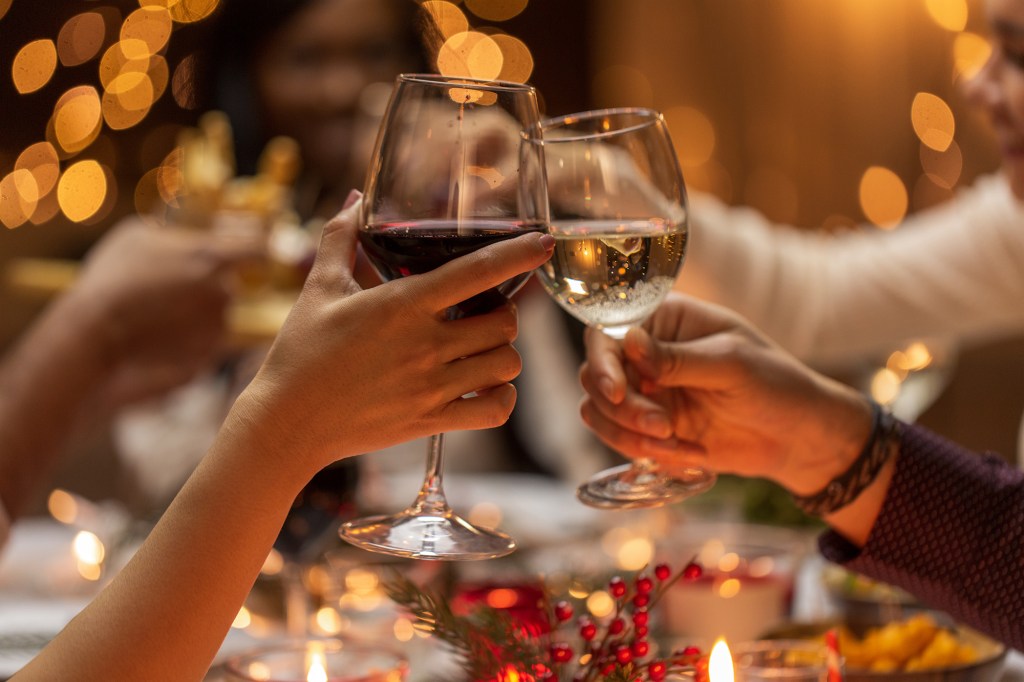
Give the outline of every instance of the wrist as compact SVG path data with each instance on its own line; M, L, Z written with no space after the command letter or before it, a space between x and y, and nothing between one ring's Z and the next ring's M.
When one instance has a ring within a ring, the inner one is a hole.
M824 489L829 483L849 469L861 454L872 432L874 417L873 403L862 394L846 386L828 380L831 385L824 393L828 397L821 401L813 414L807 417L815 429L803 438L801 450L804 454L794 458L795 471L782 483L795 496L812 495Z
M806 513L815 516L828 516L850 506L876 482L885 467L891 463L898 451L900 438L900 424L889 412L876 403L872 402L872 426L868 437L856 458L840 473L835 476L823 487L814 493L806 495L794 495L794 500L799 508Z

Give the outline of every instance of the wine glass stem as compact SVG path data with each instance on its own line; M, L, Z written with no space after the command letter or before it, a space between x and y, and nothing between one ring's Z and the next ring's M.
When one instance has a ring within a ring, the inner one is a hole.
M303 568L299 561L285 560L282 570L282 580L285 611L286 629L289 636L294 637L305 637L310 613L309 604L309 595L306 590L303 578Z
M444 433L431 436L428 446L426 471L422 487L409 511L417 515L446 515L450 510L443 489L443 473Z

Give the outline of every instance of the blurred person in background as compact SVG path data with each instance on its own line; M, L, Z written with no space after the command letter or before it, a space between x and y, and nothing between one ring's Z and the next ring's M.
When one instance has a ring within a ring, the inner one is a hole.
M973 344L1024 334L1024 153L1024 4L1018 0L987 0L992 50L986 65L963 86L966 97L989 118L1004 161L1000 172L982 177L944 204L909 216L895 231L866 229L831 236L774 224L753 210L729 207L710 195L691 192L692 241L676 289L735 309L800 358L820 366L832 366L848 360L903 347L910 340L924 337Z
M72 288L53 303L19 339L0 364L0 542L6 538L10 522L27 511L81 423L132 402L172 390L194 377L224 351L226 307L231 299L232 267L261 257L263 248L252 240L226 239L191 231L156 228L141 221L124 221L91 249L82 272Z

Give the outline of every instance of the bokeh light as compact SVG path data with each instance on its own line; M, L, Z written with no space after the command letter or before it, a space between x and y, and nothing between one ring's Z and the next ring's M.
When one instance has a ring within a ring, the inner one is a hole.
M99 95L93 86L77 86L65 92L57 101L52 119L54 135L59 148L69 153L77 153L93 142L100 132L102 119Z
M498 76L499 79L513 82L526 83L533 71L534 65L533 57L527 45L521 40L511 35L498 33L490 37L496 43L501 51L503 59L501 70Z
M19 93L25 94L37 91L47 84L55 72L57 61L57 50L52 40L46 39L30 41L18 51L12 60L11 73L14 86Z
M24 149L18 157L14 166L16 170L25 170L32 175L38 188L39 197L45 196L55 187L59 174L59 160L57 152L49 142L40 142L31 145Z
M428 13L441 36L445 40L454 35L465 32L469 29L469 22L465 15L456 5L446 0L427 0L420 5Z
M437 57L437 67L441 74L448 76L463 76L488 80L496 79L501 72L503 63L502 50L491 37L476 31L467 31L450 37L442 46Z
M937 185L946 189L952 189L958 182L963 169L963 157L959 145L953 140L945 151L937 151L926 145L922 144L920 150L920 159L922 168L930 180Z
M688 106L676 106L665 110L664 115L672 137L680 163L684 166L699 166L709 161L714 153L716 142L716 136L713 124L707 116L696 108Z
M970 78L974 77L988 59L991 53L991 44L983 37L977 34L969 32L964 32L957 35L953 44L954 77Z
M103 45L106 33L105 21L99 12L84 12L73 17L65 23L58 34L57 45L57 53L62 65L68 67L80 65L96 57Z
M4 16L10 8L12 0L0 0L0 19Z
M925 0L926 10L933 21L944 29L954 32L962 31L966 26L969 14L969 8L966 0Z
M202 20L211 14L219 4L217 0L140 0L139 5L146 8L153 7L164 8L168 10L171 17L176 23L192 23Z
M905 217L908 206L908 196L906 187L900 177L890 169L878 166L872 166L867 169L862 176L859 187L859 197L861 209L868 220L877 226L885 228L894 227Z
M955 118L948 104L938 96L927 92L920 92L915 95L911 108L911 119L914 131L923 144L938 151L944 151L951 145L955 132Z
M105 51L100 61L99 70L100 83L105 88L118 77L125 73L145 73L149 70L150 57L146 43L137 39L130 39L116 42Z
M498 22L508 20L518 15L526 8L528 0L465 0L465 5L467 9L477 16L485 20Z
M8 228L15 228L27 222L35 209L38 196L38 189L31 173L23 169L17 169L0 179L0 221Z
M103 117L109 127L114 130L121 130L135 125L143 120L153 102L153 84L146 73L126 72L114 79L109 85L103 96L102 103Z
M197 109L198 103L195 87L195 70L198 57L194 54L190 54L181 60L174 71L171 80L171 88L172 96L176 104L187 111Z
M59 179L57 194L61 210L68 219L74 222L82 222L92 217L99 212L105 201L108 191L106 172L96 160L84 160L71 165Z
M135 50L145 49L145 57L155 54L167 44L171 34L173 23L170 14L166 8L155 6L143 6L131 13L125 20L122 26L120 36L123 42L135 45Z

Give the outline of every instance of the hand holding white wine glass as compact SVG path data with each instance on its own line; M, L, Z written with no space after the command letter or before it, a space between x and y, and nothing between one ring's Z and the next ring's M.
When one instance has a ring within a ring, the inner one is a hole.
M367 256L384 280L421 274L490 244L529 232L543 232L548 218L542 147L528 143L539 134L539 111L534 88L521 84L427 75L403 75L399 76L384 118L371 163L364 199L360 242ZM350 543L375 552L425 559L454 560L493 558L510 553L516 547L513 539L500 531L477 527L455 514L447 503L442 485L443 434L431 437L424 483L412 506L396 514L357 519L342 526L341 536ZM527 271L447 308L446 316L469 334L480 333L474 317L503 307L530 275ZM482 269L478 276L484 281L489 274Z
M540 279L551 297L572 316L616 339L622 339L630 327L643 323L671 290L684 259L688 237L687 204L684 183L664 119L658 112L646 109L628 108L586 112L550 119L542 123L542 139L535 143L544 147L551 220L550 232L557 240L553 257L537 271ZM682 477L663 477L648 460L640 460L602 472L578 488L578 499L594 507L617 509L660 506L707 490L716 481L714 473L694 467Z

